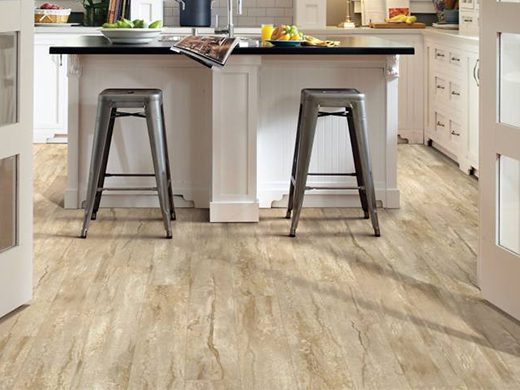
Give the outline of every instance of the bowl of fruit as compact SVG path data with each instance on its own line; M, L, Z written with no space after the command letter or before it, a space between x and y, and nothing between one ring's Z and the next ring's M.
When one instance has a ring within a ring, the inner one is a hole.
M151 42L158 38L162 31L162 22L158 20L148 24L143 20L139 19L131 21L127 19L123 18L114 23L105 23L100 30L102 34L114 44L143 44Z
M271 39L267 41L275 46L286 47L292 47L301 45L304 41L304 35L300 32L296 26L292 25L283 25L276 27L273 31Z
M65 9L58 5L49 3L44 3L38 8L34 9L34 21L36 25L61 24L67 24L68 20L71 13L71 9Z

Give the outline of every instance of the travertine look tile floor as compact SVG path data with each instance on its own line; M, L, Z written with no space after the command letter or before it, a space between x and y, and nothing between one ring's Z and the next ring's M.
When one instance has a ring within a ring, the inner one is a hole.
M360 210L304 209L298 239L286 238L289 226L282 210L263 210L261 224L207 224L207 210L180 210L172 241L156 238L164 233L158 210L104 210L92 226L87 240L78 239L82 212L62 209L66 149L62 146L39 146L35 148L35 295L32 303L0 321L0 389L315 389L441 389L520 389L520 324L483 301L476 286L477 216L477 182L458 171L456 166L431 149L420 146L399 145L399 178L402 191L402 209L381 212L382 238L372 238L369 222L359 219Z

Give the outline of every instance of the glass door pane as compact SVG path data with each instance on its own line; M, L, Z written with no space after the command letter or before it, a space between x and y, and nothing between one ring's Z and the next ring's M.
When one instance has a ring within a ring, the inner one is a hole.
M10 248L17 244L17 157L13 156L5 159L0 159L0 252Z
M520 34L502 33L500 37L501 51L500 84L500 122L516 127L520 127L520 112L518 103L520 100L520 69L518 65L520 64Z
M17 33L0 33L0 126L15 123L17 120L17 73L18 69L17 52Z
M511 158L506 156L501 156L499 164L499 222L499 245L517 254L520 254L520 161Z

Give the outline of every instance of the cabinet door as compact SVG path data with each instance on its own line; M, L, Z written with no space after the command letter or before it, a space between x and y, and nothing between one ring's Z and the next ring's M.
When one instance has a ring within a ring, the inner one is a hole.
M303 28L322 28L326 27L326 7L327 3L326 0L295 0L295 24Z
M59 56L51 55L49 53L50 46L57 43L57 38L36 36L34 50L35 57L34 76L34 142L41 143L45 143L59 134L66 135L67 131L67 111L68 107L67 90L67 83L66 56L62 57L61 62Z
M142 19L148 22L159 20L163 20L163 0L132 0L131 5L131 20Z
M469 79L469 86L468 93L469 97L468 116L468 139L466 147L467 147L467 158L470 164L477 170L479 169L479 88L479 57L475 55L469 58L469 67L468 71Z

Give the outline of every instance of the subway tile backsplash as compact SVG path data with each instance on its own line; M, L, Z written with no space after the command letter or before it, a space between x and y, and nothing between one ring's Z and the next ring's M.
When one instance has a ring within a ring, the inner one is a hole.
M268 23L277 24L292 24L293 20L293 0L243 0L243 14L236 17L234 21L236 26L246 27L257 26ZM179 4L173 0L164 0L164 24L167 26L179 26ZM223 26L227 24L227 0L215 0L212 15L212 25L215 26L216 16L218 14L219 25ZM232 0L234 7L236 15L236 0Z

